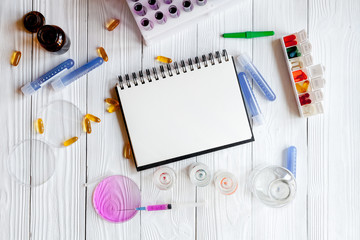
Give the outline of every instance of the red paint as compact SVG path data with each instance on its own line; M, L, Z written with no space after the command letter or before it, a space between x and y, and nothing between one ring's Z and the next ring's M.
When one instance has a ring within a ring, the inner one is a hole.
M286 36L283 38L285 43L293 41L296 39L296 35L294 34L292 35Z
M302 81L307 79L308 78L305 72L301 70L297 70L297 71L292 72L295 83L296 82Z
M285 47L289 47L297 45L297 41L288 41L290 42L285 42Z

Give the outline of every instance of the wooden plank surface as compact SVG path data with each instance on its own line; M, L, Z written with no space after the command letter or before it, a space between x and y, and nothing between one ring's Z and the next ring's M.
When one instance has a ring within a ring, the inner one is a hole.
M157 43L145 46L125 0L71 0L57 1L35 0L5 0L0 7L0 32L2 36L0 67L2 86L0 90L0 125L5 127L0 139L0 239L359 239L360 197L357 185L359 181L359 151L357 145L360 141L360 119L357 68L360 64L358 40L360 40L360 2L356 0L337 1L333 0L307 1L243 0L241 4L213 15ZM231 54L248 53L277 95L275 103L264 99L255 84L254 90L266 120L265 126L253 128L256 142L170 164L177 174L177 181L171 190L161 191L151 182L155 168L137 173L133 162L122 156L123 147L128 141L120 112L107 113L104 99L108 97L116 98L114 87L118 76L159 65L153 60L156 55L166 55L176 61L224 49ZM33 123L42 107L56 100L65 100L73 103L84 113L91 113L101 118L101 123L92 125L92 133L68 148L53 148L57 162L55 174L46 184L32 189L19 185L8 173L8 157L14 146L25 139L38 138L33 128ZM299 118L278 38L306 28L313 47L314 61L326 65L325 114L307 119ZM139 213L131 220L122 224L114 224L103 220L96 213L92 205L92 193L100 177L110 174L120 174L132 178L141 189L143 204L206 201L206 207L153 213L145 212ZM291 145L298 147L297 196L293 203L284 208L274 209L264 206L247 191L245 184L252 169L261 163L282 165L284 158L284 150ZM104 46L110 60L102 66L58 93L47 87L32 97L25 97L19 92L19 88L68 58L74 58L76 68L98 56L95 49ZM21 24L22 15L33 9L44 13L47 23L60 26L70 37L72 44L69 52L63 55L53 55L40 47L34 34L26 33ZM221 169L234 173L239 181L239 190L232 196L220 195L213 184L205 188L198 188L191 184L187 173L189 165L194 162L203 162L215 173ZM219 38L221 33L248 30L275 30L276 36L252 40ZM10 66L9 60L13 50L20 50L23 54L18 67ZM112 18L120 18L120 26L112 32L105 30L105 23ZM88 188L82 185L89 181Z

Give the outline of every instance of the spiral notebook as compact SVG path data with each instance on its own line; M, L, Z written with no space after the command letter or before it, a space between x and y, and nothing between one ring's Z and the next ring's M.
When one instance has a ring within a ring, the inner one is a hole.
M128 135L136 167L138 171L237 145L254 141L253 134L238 81L233 58L223 49L222 54L218 52L205 56L188 59L187 63L183 60L178 63L169 64L137 73L128 74L119 77L119 82L116 87L123 118Z

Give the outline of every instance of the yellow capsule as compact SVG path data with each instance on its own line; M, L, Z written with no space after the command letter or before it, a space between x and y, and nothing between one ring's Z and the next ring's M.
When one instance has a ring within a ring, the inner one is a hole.
M105 102L112 105L119 105L119 102L116 100L112 98L109 98L105 99Z
M112 31L119 25L120 21L119 19L112 19L106 24L106 28L108 31Z
M116 105L110 105L107 109L108 112L111 113L116 111L120 109L120 107L117 103Z
M11 65L16 66L18 65L21 58L21 54L22 55L20 51L14 51L11 58L11 62L10 60Z
M65 146L69 146L74 143L78 140L78 137L73 137L63 142L64 147Z
M162 56L158 56L157 55L156 60L163 63L172 63L172 59Z
M89 134L90 134L92 130L91 128L91 124L89 119L85 117L84 118L82 123L83 127L83 131L88 133Z
M131 148L129 143L125 144L124 147L123 154L124 158L129 159L130 159L131 155Z
M97 50L98 53L101 58L104 58L102 59L106 62L108 61L108 57L106 52L104 48L103 47L99 47Z
M86 113L85 118L87 118L91 121L99 123L100 121L101 123L101 119L91 114L87 114Z
M35 123L35 127L36 131L40 134L43 134L44 132L44 127L43 120L40 118L38 118Z

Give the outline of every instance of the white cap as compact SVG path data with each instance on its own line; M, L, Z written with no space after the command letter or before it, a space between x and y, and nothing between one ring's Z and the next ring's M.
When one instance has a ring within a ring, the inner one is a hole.
M33 87L32 87L30 82L26 84L21 88L21 92L22 91L24 95L33 95L31 94L35 93L35 91Z
M62 83L61 78L57 78L59 79L54 80L51 84L54 90L57 91L58 91L65 87L66 86Z
M254 125L259 126L264 124L265 120L262 114L258 114L258 115L252 117L252 118Z

